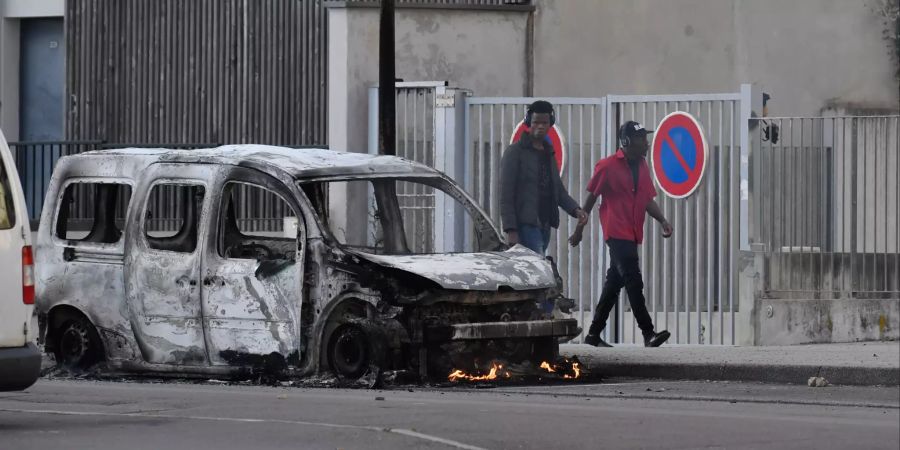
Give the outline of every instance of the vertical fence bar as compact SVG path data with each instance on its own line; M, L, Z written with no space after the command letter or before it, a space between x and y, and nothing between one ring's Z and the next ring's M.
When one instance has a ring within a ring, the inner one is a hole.
M732 150L730 161L731 172L730 183L730 214L732 227L730 227L732 231L729 235L730 241L728 246L730 254L729 267L729 311L731 331L731 344L735 344L735 315L734 304L737 293L737 281L738 277L737 268L737 260L739 252L739 234L740 220L738 206L740 201L739 168L741 163L740 158L740 152ZM732 149L735 149L735 131L734 120L732 120ZM744 121L739 119L738 122L743 127L749 125ZM735 113L735 103L732 103L732 116L734 119Z
M854 117L851 120L851 128L850 145L847 150L848 155L851 160L851 182L849 194L850 200L851 212L849 220L850 224L850 268L851 266L849 281L848 298L854 298L857 287L857 276L856 278L858 243L859 239L858 232L858 225L860 221L858 219L858 176L857 178L859 155L859 149L857 148L859 139L858 132L858 119Z
M720 275L717 286L718 290L717 302L720 321L719 331L720 333L720 344L724 344L724 310L725 292L724 287L726 284L721 274L725 273L725 260L727 245L725 241L727 220L726 212L727 199L724 194L727 185L725 184L726 166L727 157L731 150L731 144L733 141L733 129L732 131L728 149L724 147L720 148L718 164L719 168L717 175L718 183L717 191L718 195L718 209L717 213L719 226L718 235L718 267ZM734 118L734 109L733 102L728 102L731 106L731 114L729 117L729 128L733 128Z
M570 193L578 202L581 197L584 190L582 187L585 182L585 166L589 166L590 162L585 160L584 133L584 113L585 106L581 105L579 111L579 135L578 174L577 192ZM582 302L585 292L585 286L583 277L585 273L584 268L584 255L583 246L577 250L579 274L578 281L578 286L579 310L582 315L582 321L579 323L583 323L583 309L581 308ZM574 278L570 270L569 278ZM592 273L588 272L588 277L593 277ZM591 115L594 109L591 106ZM572 162L568 162L570 167ZM569 157L570 160L576 159Z
M670 276L669 270L670 266L669 262L674 239L670 238L663 241L663 276L665 277L662 284L663 313L664 315L665 329L669 329L669 310ZM663 204L664 214L667 218L671 218L677 227L677 221L670 214L670 200L667 195L664 195ZM666 101L663 105L663 116L667 115L669 111L669 105Z
M651 278L651 283L653 287L653 312L653 322L656 327L659 323L658 318L659 305L658 300L661 296L660 281L665 277L665 273L661 269L658 263L660 252L659 248L662 244L662 239L656 234L653 235L652 256L654 265L653 270L653 274ZM652 102L653 111L652 116L654 125L658 123L658 102Z
M706 289L707 303L707 328L708 344L713 344L713 308L714 286L713 282L715 265L715 254L713 242L717 242L713 235L714 223L713 221L714 211L715 176L713 178L714 170L706 177L710 177L706 183L707 205L707 250L706 254L707 264L707 285ZM717 166L720 153L722 149L723 123L724 100L718 103L718 146L715 152L710 152L708 164L712 170Z
M491 217L495 217L498 208L494 207L497 189L497 185L495 175L499 170L498 163L494 157L495 134L494 131L495 124L494 117L494 105L491 103L488 114L489 118L488 137L489 142L487 160L488 158L488 178L491 182L487 186L486 190L488 197L485 203ZM510 226L510 224L504 224L501 226Z
M879 161L878 154L880 150L878 143L878 139L879 135L878 130L879 119L872 119L868 122L872 124L873 146L872 152L874 161L873 166L873 198L871 211L873 211L873 254L872 277L867 290L874 291L879 290L878 275L877 277L879 249L878 246L878 193L879 189L878 178L879 167L878 162ZM866 208L869 209L867 202Z
M808 230L810 211L810 202L807 201L809 189L808 190L809 183L803 183L802 181L808 179L810 174L810 164L804 164L800 167L801 173L798 182L802 188L794 195L797 197L796 203L799 216L798 221L800 225L800 235L798 243L800 252L797 258L800 264L800 282L798 286L801 290L806 290L809 280L810 270L804 270L804 264L807 260L807 255L811 256L812 250L808 236L809 230ZM799 118L800 124L800 147L797 156L800 161L809 160L804 156L809 154L807 146L811 146L813 142L807 142L806 137L806 121L804 117Z
M884 234L883 281L884 279L883 288L886 292L891 290L888 274L889 258L890 253L889 242L889 204L888 199L889 195L889 167L890 151L889 147L890 143L888 136L890 125L890 118L884 118L884 127L885 134L884 138L885 156L885 169L884 178L885 182L884 191ZM895 205L900 202L900 199L896 199ZM900 171L894 177L900 177ZM900 229L900 222L896 226Z
M868 169L868 150L867 145L868 137L866 120L862 119L861 124L860 139L862 143L860 152L863 159L862 164L863 168L862 175L862 244L861 252L862 268L860 272L859 283L856 290L861 291L866 291L866 281L864 277L867 272L867 265L869 248L868 243L869 230L868 225L868 192L869 188Z

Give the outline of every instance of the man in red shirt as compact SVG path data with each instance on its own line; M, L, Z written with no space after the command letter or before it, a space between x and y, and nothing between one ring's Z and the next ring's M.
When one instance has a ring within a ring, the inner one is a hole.
M625 287L631 305L633 314L642 332L646 347L659 347L671 336L668 331L655 332L652 320L646 308L637 247L642 243L645 215L648 214L662 224L664 238L672 235L673 229L654 200L656 193L645 158L649 147L646 134L652 133L637 122L628 121L619 130L618 136L621 148L613 155L598 161L588 187L589 194L582 209L587 213L591 211L598 197L602 197L599 214L605 242L609 249L611 262L592 323L584 342L599 347L612 347L600 338L611 310L617 303L620 290ZM580 243L585 224L579 223L569 240L573 247Z

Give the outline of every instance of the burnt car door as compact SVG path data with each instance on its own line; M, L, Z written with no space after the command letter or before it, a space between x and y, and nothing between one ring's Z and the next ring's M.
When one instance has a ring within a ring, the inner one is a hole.
M164 163L153 165L145 172L129 222L125 271L126 297L135 336L144 359L149 363L183 365L209 365L202 320L201 289L201 254L204 243L200 236L206 235L211 193L218 190L213 184L220 167L211 165L173 164Z
M304 250L306 232L300 210L290 190L278 180L253 169L233 167L227 177L220 195L213 206L212 225L203 257L203 306L210 360L213 365L262 365L276 369L299 361Z

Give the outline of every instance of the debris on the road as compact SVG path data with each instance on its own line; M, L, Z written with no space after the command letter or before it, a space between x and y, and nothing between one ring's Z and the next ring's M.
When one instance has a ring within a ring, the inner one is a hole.
M379 396L374 398L376 399L374 400L379 401L383 401L386 399L383 397Z
M829 385L828 381L823 377L810 377L808 380L808 386L811 387L825 387Z

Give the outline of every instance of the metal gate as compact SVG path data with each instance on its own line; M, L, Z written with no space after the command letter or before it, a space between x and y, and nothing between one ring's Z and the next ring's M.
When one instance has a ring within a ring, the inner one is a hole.
M765 257L762 289L767 298L829 299L887 299L900 297L900 144L900 116L859 116L762 118L751 120L751 126L756 129L753 149L759 149L759 166L754 175L759 177L759 206L754 215Z
M738 258L741 246L742 207L741 202L742 172L742 153L746 153L745 132L749 111L749 87L739 93L663 96L607 96L611 113L607 123L608 130L617 129L618 124L633 119L653 128L667 114L674 111L684 111L693 115L700 123L709 145L709 154L704 183L688 198L675 200L661 194L656 200L675 229L675 235L669 239L662 238L657 225L649 218L641 254L648 308L658 329L670 329L675 343L698 344L734 344L736 331L735 314L738 310ZM622 298L617 309L621 326L615 340L621 342L641 342L640 333L627 306L627 301ZM607 148L614 148L611 140Z
M554 104L559 125L567 143L568 162L564 169L563 180L572 196L581 201L596 161L615 153L617 126L632 118L652 128L668 113L678 110L691 113L701 124L709 144L710 156L704 184L689 199L673 200L661 195L657 200L676 231L674 238L663 239L656 223L648 218L641 254L648 308L658 329L670 329L673 343L698 344L735 344L735 314L738 310L738 257L745 234L746 202L742 202L741 186L746 186L746 158L748 133L741 126L749 117L750 88L746 84L739 93L660 96L610 96L598 98L544 98ZM499 165L502 152L508 144L514 128L523 117L526 106L537 98L471 98L466 99L466 117L467 188L499 224ZM564 220L552 237L549 253L555 258L566 284L566 294L577 299L575 315L585 328L590 323L609 263L598 220L592 216L589 233L576 251L567 246L567 239L575 224L574 220ZM616 311L604 333L611 342L643 343L623 290Z

